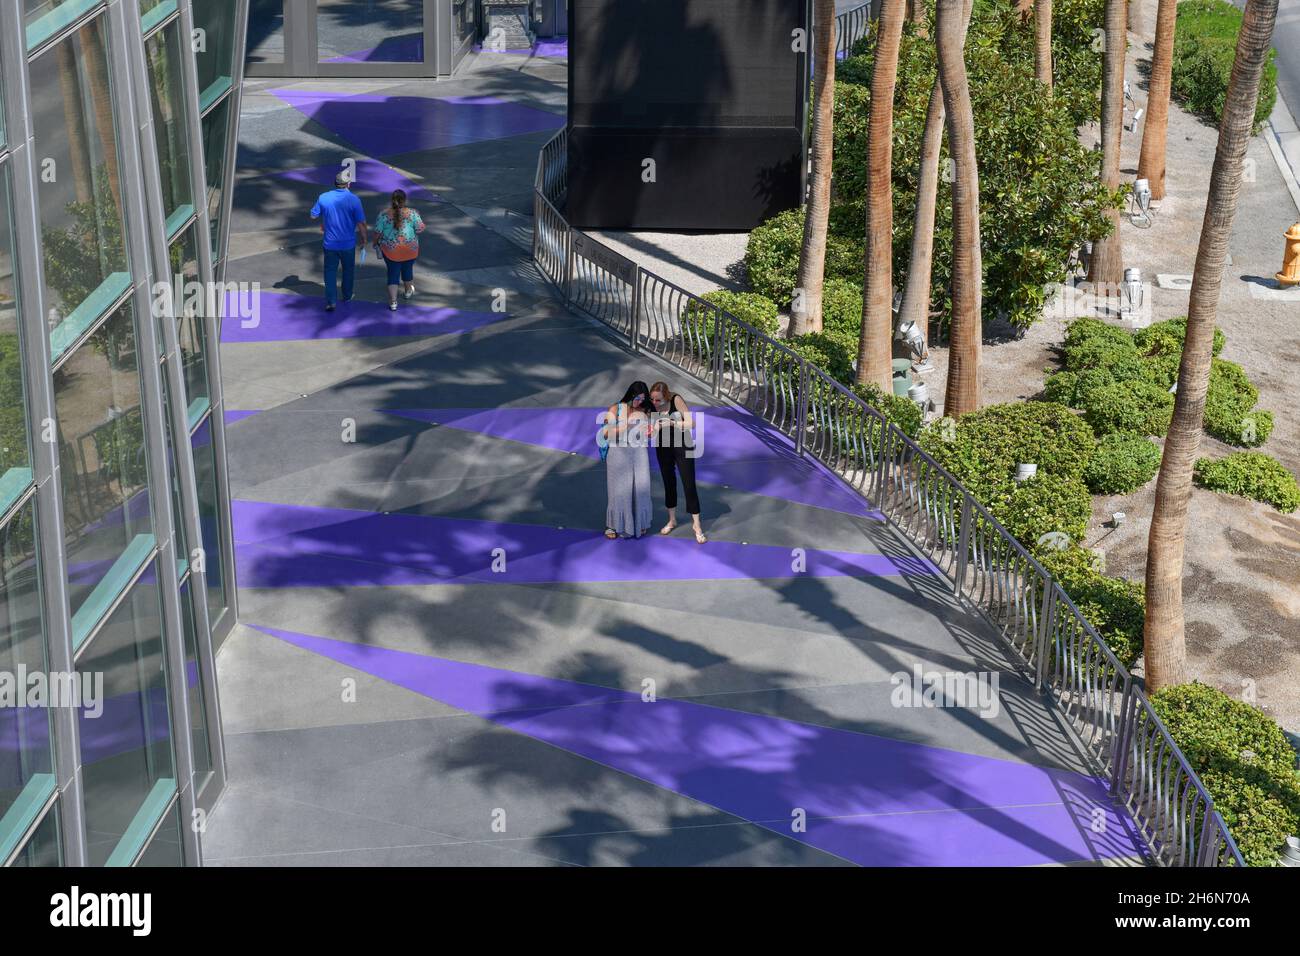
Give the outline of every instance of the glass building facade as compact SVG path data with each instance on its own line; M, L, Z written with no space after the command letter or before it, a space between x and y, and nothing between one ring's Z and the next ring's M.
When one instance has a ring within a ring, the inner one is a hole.
M246 69L249 76L306 77L431 77L451 75L479 36L480 0L250 0Z
M248 0L13 0L0 8L0 865L172 866L201 864L203 819L226 782L213 654L236 617L218 346L220 319L198 293L223 279Z

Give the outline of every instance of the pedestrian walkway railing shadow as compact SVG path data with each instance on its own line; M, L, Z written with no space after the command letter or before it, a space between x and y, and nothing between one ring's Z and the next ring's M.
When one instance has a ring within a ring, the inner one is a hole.
M1036 687L1057 706L1097 770L1106 776L1113 795L1132 817L1157 863L1175 866L1240 866L1245 864L1213 800L1155 712L1135 677L1122 665L1057 582L958 481L893 424L826 373L760 330L647 270L625 256L567 223L562 211L567 192L567 133L562 130L540 150L535 180L533 260L570 307L594 317L621 336L633 352L647 351L706 383L715 395L744 407L793 440L797 454L813 456L870 501L945 575L955 594L980 612L1031 670Z

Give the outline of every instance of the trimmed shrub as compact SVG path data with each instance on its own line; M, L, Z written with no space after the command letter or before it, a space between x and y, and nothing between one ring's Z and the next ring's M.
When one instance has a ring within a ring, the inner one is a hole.
M749 235L744 260L751 289L776 303L780 309L789 308L797 281L804 223L802 210L796 208L781 213L758 226ZM828 286L832 279L861 282L866 241L860 236L845 236L832 233L828 235L825 275ZM859 313L862 304L859 296Z
M1080 396L1085 418L1099 436L1119 431L1142 435L1163 436L1168 430L1174 403L1174 396L1167 391L1142 380L1130 380L1097 387Z
M1187 317L1179 317L1150 325L1134 332L1133 339L1140 352L1145 355L1181 355L1185 338ZM1217 327L1214 332L1212 354L1216 357L1221 353L1226 344L1226 335Z
M1051 475L1040 472L1032 479L1019 483L1013 481L1005 483L981 499L990 512L1021 545L1032 552L1045 552L1045 546L1039 544L1039 540L1048 533L1063 532L1073 541L1079 541L1085 536L1091 516L1091 498L1086 487L1080 479L1070 476Z
M1272 413L1265 411L1252 411L1258 399L1258 391L1248 379L1239 365L1222 359L1213 359L1205 406L1204 427L1207 432L1225 443L1241 447L1256 447L1264 443L1271 433L1273 426Z
M1118 341L1110 341L1104 338L1087 338L1063 349L1066 370L1078 372L1094 369L1104 369L1114 381L1127 381L1142 377L1142 359L1131 338L1126 335L1125 339Z
M1099 440L1095 453L1084 473L1084 481L1092 493L1108 495L1128 493L1144 485L1154 477L1160 466L1162 454L1159 447L1142 435L1119 432L1103 435Z
M877 385L856 383L851 386L853 392L870 406L881 412L885 419L896 426L905 434L914 439L921 433L923 419L923 414L919 405L905 398L883 392Z
M750 292L737 292L720 289L703 294L702 298L770 336L775 336L779 330L779 309L775 303L763 295Z
M1256 452L1237 452L1217 460L1199 458L1194 467L1194 479L1197 484L1210 490L1249 498L1269 504L1284 513L1294 512L1300 505L1300 485L1293 474L1279 462L1267 454Z
M1080 479L1092 456L1095 444L1094 434L1088 424L1064 406L1048 402L1023 402L993 405L964 416L957 423L953 440L946 441L941 430L929 429L922 434L922 447L984 501L988 498L981 493L1013 481L1016 466L1021 463L1035 463L1039 474Z
M860 336L863 302L863 291L861 285L843 279L833 278L825 281L823 292L823 326L825 330L848 335L856 341Z
M1167 688L1151 696L1151 705L1209 792L1248 865L1271 866L1277 863L1286 836L1300 832L1300 778L1296 771L1296 755L1279 726L1262 712L1202 683L1190 683Z
M1132 667L1140 657L1143 648L1145 597L1143 583L1107 576L1098 571L1095 556L1090 552L1077 546L1039 556L1044 568L1055 578L1124 667Z
M843 337L825 332L804 334L786 343L792 351L819 367L833 378L843 384L847 384L852 381L854 373L853 363L856 356L855 348L849 345Z
M1178 5L1172 69L1172 93L1190 109L1217 125L1221 120L1243 17L1243 13L1224 0L1185 0ZM1277 97L1275 51L1270 50L1261 81L1255 115L1254 132L1258 132L1269 117Z

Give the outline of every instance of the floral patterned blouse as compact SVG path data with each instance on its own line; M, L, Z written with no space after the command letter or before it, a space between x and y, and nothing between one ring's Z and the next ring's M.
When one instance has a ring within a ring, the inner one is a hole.
M379 216L374 228L377 235L376 243L387 258L396 261L406 261L414 259L418 256L419 245L417 235L426 229L421 217L413 208L405 207L398 223L394 224L392 208L388 208Z

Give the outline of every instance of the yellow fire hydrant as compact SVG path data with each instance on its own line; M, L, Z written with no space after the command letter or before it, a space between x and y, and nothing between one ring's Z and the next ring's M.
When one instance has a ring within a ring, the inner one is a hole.
M1277 281L1284 287L1292 287L1300 285L1300 223L1295 223L1284 235L1286 241L1282 271L1276 274Z

